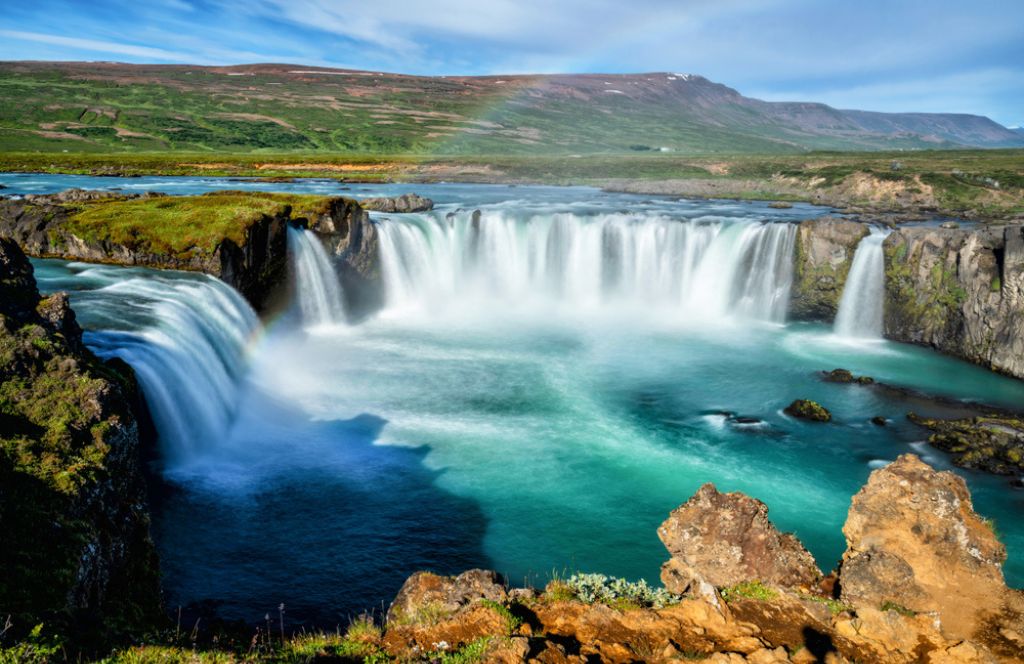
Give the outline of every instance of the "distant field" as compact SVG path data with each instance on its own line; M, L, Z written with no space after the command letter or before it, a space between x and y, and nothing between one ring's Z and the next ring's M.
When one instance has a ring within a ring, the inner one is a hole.
M517 156L327 155L311 153L267 154L151 153L116 154L78 153L0 153L0 171L121 175L201 175L239 177L327 177L347 181L376 182L419 182L442 181L572 184L586 184L639 192L775 200L803 200L835 205L857 205L889 209L933 209L944 213L1002 219L1024 217L1024 150L955 150L904 152L819 152L796 155L746 155L686 156L656 153L567 156Z

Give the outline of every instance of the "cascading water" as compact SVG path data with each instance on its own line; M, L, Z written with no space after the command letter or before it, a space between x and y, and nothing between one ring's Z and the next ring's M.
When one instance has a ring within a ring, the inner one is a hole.
M345 312L340 282L329 257L321 242L311 230L288 227L289 248L292 254L295 274L295 288L304 326L317 326L339 324L345 322Z
M861 240L856 249L853 262L845 284L834 326L835 333L843 337L862 338L881 338L883 333L884 263L883 242L891 231L881 228L873 227L868 235Z
M239 384L246 370L245 351L250 339L260 326L256 313L237 292L215 278L167 278L148 276L117 281L97 291L92 302L84 302L82 308L88 317L103 322L129 316L137 323L132 330L101 329L85 334L86 344L101 358L119 357L135 370L158 433L165 460L171 465L187 462L198 452L213 445L225 435L232 421L238 398ZM112 268L93 268L94 273L109 269L115 279Z
M684 222L653 214L535 214L520 218L499 210L475 215L464 211L454 215L406 215L399 219L383 219L378 224L382 264L388 307L400 307L467 297L521 301L546 297L582 307L611 300L628 301L681 310L698 319L716 318L731 314L769 321L784 321L792 279L792 254L796 231L794 224L728 221L710 216Z

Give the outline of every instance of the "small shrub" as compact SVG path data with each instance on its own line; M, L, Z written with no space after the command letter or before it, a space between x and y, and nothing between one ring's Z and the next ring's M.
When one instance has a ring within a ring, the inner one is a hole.
M429 657L429 661L436 661L442 664L476 664L485 661L486 655L491 643L491 637L483 637L473 641L454 651L449 652L443 649L436 652Z
M58 654L63 649L60 641L53 637L43 635L43 625L39 624L34 627L24 640L7 648L0 648L0 664L43 664L56 659Z
M679 602L681 598L662 588L653 588L644 580L633 582L619 578L614 578L599 574L575 574L566 581L562 590L571 593L572 597L586 603L603 603L620 609L643 608L654 608L659 609Z

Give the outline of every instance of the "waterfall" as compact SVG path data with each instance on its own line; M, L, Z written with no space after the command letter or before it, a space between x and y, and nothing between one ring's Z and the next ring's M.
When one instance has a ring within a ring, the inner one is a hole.
M288 239L294 267L296 293L304 325L311 326L338 324L345 322L345 313L340 282L329 257L321 242L311 230L288 227Z
M891 231L881 228L873 227L868 235L861 240L856 249L850 271L845 284L835 322L834 329L837 334L846 337L869 338L881 338L883 331L884 274L884 259L883 242Z
M94 292L102 298L90 303L92 316L99 319L133 321L131 330L105 329L86 333L85 342L99 357L120 357L134 369L157 430L164 457L169 464L183 463L224 436L233 419L241 381L246 370L245 351L250 339L260 328L256 314L236 291L213 277L198 278L145 276L119 281Z
M792 254L796 233L796 225L705 217L684 221L653 214L528 214L519 217L502 210L490 210L476 216L466 211L444 217L440 212L380 220L377 225L387 307L405 307L470 298L519 302L544 298L583 307L622 300L680 311L693 318L702 319L735 315L769 321L784 321L792 280Z

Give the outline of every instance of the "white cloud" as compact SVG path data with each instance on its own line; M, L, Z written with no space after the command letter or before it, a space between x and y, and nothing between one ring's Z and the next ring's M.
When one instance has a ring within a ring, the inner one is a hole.
M10 30L0 30L0 36L18 40L42 43L101 53L125 55L137 58L146 58L155 60L184 62L193 54L171 51L160 48L113 42L62 36L40 33Z

